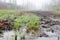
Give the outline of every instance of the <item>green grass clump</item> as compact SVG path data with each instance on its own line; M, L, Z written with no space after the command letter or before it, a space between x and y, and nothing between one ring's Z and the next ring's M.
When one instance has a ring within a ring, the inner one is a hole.
M34 30L34 31L38 30L39 27L37 26L39 26L41 21L40 22L40 17L37 16L33 14L26 14L18 17L17 18L14 22L14 28L15 28L19 29L17 28L22 27L22 24L25 24L26 25L26 29L27 31Z

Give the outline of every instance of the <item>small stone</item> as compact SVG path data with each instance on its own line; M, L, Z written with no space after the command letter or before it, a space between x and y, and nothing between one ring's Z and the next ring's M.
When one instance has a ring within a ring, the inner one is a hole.
M51 26L47 24L42 24L42 27L45 28L49 28Z
M52 30L52 33L54 33L54 30Z
M47 34L43 33L39 35L41 36L39 37L49 37Z
M44 20L43 22L42 20L41 24L45 24Z
M43 20L45 23L46 24L50 23L52 21L48 19L43 19Z
M60 25L55 25L51 27L54 31L56 33L60 34Z

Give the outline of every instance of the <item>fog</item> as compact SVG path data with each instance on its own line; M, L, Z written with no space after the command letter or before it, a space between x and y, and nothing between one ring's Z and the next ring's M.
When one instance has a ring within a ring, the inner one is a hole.
M51 11L59 7L59 3L60 1L58 0L21 0L19 1L17 0L17 4L22 6L23 7L27 10L35 10L33 11L38 10L47 11Z
M60 1L60 0L16 0L16 4L21 6L24 10L37 10L48 11L49 10L50 11L55 9L60 5L58 5ZM13 3L15 2L12 0L3 0L1 1L5 1L9 3L11 1Z

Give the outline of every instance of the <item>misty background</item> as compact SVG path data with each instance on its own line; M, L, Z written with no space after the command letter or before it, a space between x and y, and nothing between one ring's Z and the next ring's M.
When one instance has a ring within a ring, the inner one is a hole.
M30 10L35 11L39 11L37 10L46 11L52 11L56 9L60 9L60 0L0 0L0 9L13 9L25 10L32 11ZM4 8L2 8L2 7L3 7Z

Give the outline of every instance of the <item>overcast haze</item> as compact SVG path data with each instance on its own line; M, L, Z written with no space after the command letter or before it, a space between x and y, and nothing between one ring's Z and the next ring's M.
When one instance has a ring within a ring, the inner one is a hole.
M51 7L55 6L59 1L60 0L16 0L17 5L19 5L25 7L26 9L35 10L35 9L38 10L48 10L48 8L53 9ZM6 2L9 2L9 0L6 0ZM1 0L3 1L5 0ZM14 0L12 0L12 1L13 1Z

